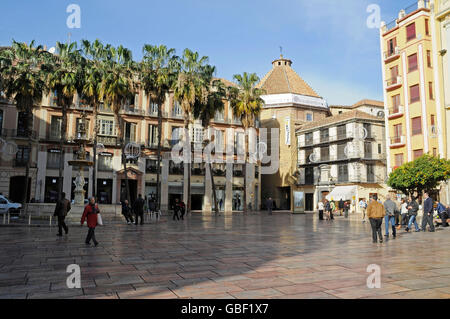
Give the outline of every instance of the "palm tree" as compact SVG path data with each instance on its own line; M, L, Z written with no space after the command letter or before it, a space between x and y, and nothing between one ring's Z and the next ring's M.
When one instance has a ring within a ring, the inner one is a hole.
M191 121L191 117L196 101L204 103L207 97L206 83L204 80L204 74L207 68L208 57L204 56L200 58L198 52L194 52L188 49L185 49L179 63L179 71L177 80L174 86L174 97L180 104L184 113L184 121L186 136L186 141L190 142L190 140L188 132ZM190 196L191 190L190 186L191 174L191 162L187 163L188 176L187 185L188 185L187 198L187 213L189 213L191 209L191 200ZM189 152L191 152L191 148L189 147Z
M158 107L158 137L157 160L157 175L156 204L156 208L160 210L160 178L161 156L162 119L162 107L165 100L176 80L177 76L176 72L177 58L175 55L175 49L169 49L163 45L158 46L154 45L144 45L143 50L143 59L139 66L139 79L141 87L150 98Z
M256 88L257 83L259 82L259 78L255 73L249 74L245 72L241 75L234 75L234 79L239 87L230 87L229 92L230 100L233 111L236 117L240 118L242 124L245 131L254 126L256 119L259 115L264 102L260 97L264 92L260 89ZM248 137L246 133L244 136L245 141L243 173L244 177L244 213L247 213L247 194L246 185L247 173L246 175L248 152Z
M97 179L96 177L97 173L96 169L97 157L97 143L98 145L97 137L99 132L98 115L99 108L104 98L101 94L100 88L104 74L104 62L110 47L108 45L104 46L98 39L91 43L87 40L82 40L82 46L83 54L86 60L84 84L82 89L82 93L84 97L93 108L93 120L94 124L93 135L93 183L92 187L94 196L97 197Z
M215 71L215 68L210 66L205 72L205 82L211 83L207 88L208 94L205 102L198 101L194 106L194 118L201 119L202 125L205 129L209 128L211 120L214 118L216 113L224 110L224 100L226 96L226 89L222 81L215 79L214 81L212 77ZM213 172L210 157L210 153L208 152L206 161L210 175L212 190L215 214L219 215L219 210ZM208 138L204 140L205 146L211 142L214 142L214 134L210 141Z
M75 94L81 92L83 73L83 60L75 42L71 43L64 43L56 42L56 55L51 55L46 64L48 69L47 76L47 88L52 92L56 92L56 97L57 105L61 107L62 117L61 121L60 146L60 162L59 169L58 192L58 200L60 200L63 189L63 182L62 184L64 165L64 145L67 139L67 111L73 103Z
M0 49L0 91L3 91L7 99L14 101L18 110L26 114L28 127L25 130L28 140L29 155L27 159L25 170L25 181L23 196L23 201L26 215L28 207L27 202L28 187L32 142L33 116L33 110L35 106L41 103L43 94L45 91L45 72L42 67L42 62L44 55L44 51L42 46L35 46L34 40L29 44L13 41L11 48Z
M122 149L122 158L124 169L127 198L130 204L131 203L126 162L123 126L124 122L121 113L123 105L129 100L136 90L136 83L134 73L136 67L132 57L131 51L121 45L117 48L110 46L103 64L104 68L104 75L100 87L100 95L104 97L104 102L110 105L114 114L118 136L119 144Z

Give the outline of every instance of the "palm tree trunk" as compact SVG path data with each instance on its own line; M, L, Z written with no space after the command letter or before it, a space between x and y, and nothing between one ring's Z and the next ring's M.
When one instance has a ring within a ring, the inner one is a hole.
M122 153L122 159L124 170L125 181L126 195L126 200L127 198L129 204L131 205L130 194L128 177L127 170L125 151L125 144L123 130L123 122L121 117L119 113L116 113L115 115L117 123L117 128L119 143ZM118 108L114 108L112 109L116 109Z
M63 150L66 137L67 117L67 107L65 103L62 103L62 118L61 125L60 148L60 156L58 186L58 200L62 199L63 186L63 182L64 160L64 150Z
M25 180L23 200L24 210L24 214L27 215L28 209L28 200L29 182L30 168L30 164L32 153L32 128L33 114L31 110L27 112L27 118L28 116L27 123L27 131L28 141L29 155L26 163L25 170Z
M94 133L93 140L93 172L92 177L93 175L92 182L92 194L96 199L97 197L97 181L96 183L97 175L97 133L98 127L97 122L98 106L94 104L93 113L94 126L93 135Z
M161 157L161 153L162 123L162 114L161 103L159 103L158 108L158 138L157 159L157 176L156 197L156 204L155 206L157 210L159 210L161 201L160 196L161 198L160 191L160 177Z
M213 196L215 210L215 214L218 215L219 213L218 201L217 200L216 190L213 173L212 166L210 161L208 158L208 166L210 174L211 183ZM208 156L209 158L209 155Z
M187 184L187 201L186 205L187 209L186 210L186 214L189 214L191 211L191 161L188 161L187 166L188 173ZM188 149L187 151L192 153L190 137L189 136L189 119L187 116L185 119L185 133L187 134L186 139L189 143L188 144Z
M247 182L246 178L247 174L246 175L247 167L247 161L248 145L248 141L247 136L248 135L244 134L244 141L245 147L244 145L245 150L244 157L243 174L244 178L244 189L243 200L244 204L243 209L244 214L247 213ZM244 130L247 131L247 129Z

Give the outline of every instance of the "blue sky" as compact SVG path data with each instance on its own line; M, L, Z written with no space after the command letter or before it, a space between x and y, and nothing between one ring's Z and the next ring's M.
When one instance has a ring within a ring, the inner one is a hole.
M366 11L369 4L378 4L381 9L381 19L390 22L397 16L399 10L415 2L415 0L251 0L175 0L169 1L135 0L122 1L116 0L1 0L2 16L0 20L0 46L9 45L12 39L23 41L33 40L50 48L57 41L67 41L69 31L73 40L87 39L91 40L98 39L115 45L122 44L132 50L136 60L141 59L141 49L144 43L163 44L176 49L178 54L187 47L209 57L211 63L217 67L217 76L232 80L233 73L256 72L261 78L271 69L271 61L278 57L282 46L284 56L293 60L293 68L322 96L331 104L352 104L364 98L383 100L382 88L379 31L365 26L369 15ZM66 8L73 3L81 7L81 29L69 29L66 24L67 17Z

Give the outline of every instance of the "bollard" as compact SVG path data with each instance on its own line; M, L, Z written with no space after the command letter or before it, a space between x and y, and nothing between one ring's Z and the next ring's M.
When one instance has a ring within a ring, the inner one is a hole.
M52 217L50 214L49 219L49 224L51 228L52 225Z
M31 225L31 212L29 215L28 221L28 225Z
M10 223L10 214L8 211L7 222L9 226Z

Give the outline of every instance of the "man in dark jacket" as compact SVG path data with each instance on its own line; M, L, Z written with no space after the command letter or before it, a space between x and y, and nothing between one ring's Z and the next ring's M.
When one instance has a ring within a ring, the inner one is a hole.
M61 198L57 203L55 207L54 216L57 216L58 220L58 227L59 231L57 235L57 236L61 237L62 235L62 230L64 227L65 234L68 234L68 228L66 224L65 223L65 218L70 210L71 206L70 201L65 198L66 195L63 191Z
M342 198L341 198L338 204L338 206L340 215L341 217L344 209L344 202Z
M408 214L409 218L408 225L405 230L407 231L405 232L409 232L413 223L414 223L415 228L416 232L419 232L420 230L416 220L418 214L419 206L414 197L412 196L411 196L407 205L408 210Z
M133 216L132 218L131 208L129 205L128 200L125 199L122 203L122 213L126 220L129 225L133 223L134 223Z
M133 205L133 210L135 214L135 225L138 225L139 221L139 216L141 220L140 224L143 225L144 223L143 221L144 205L145 204L144 199L143 199L141 194L139 194Z
M425 193L424 196L425 201L424 201L422 225L422 231L426 231L426 227L428 223L430 226L430 232L434 232L435 230L434 224L433 221L433 200L430 198L428 193Z

